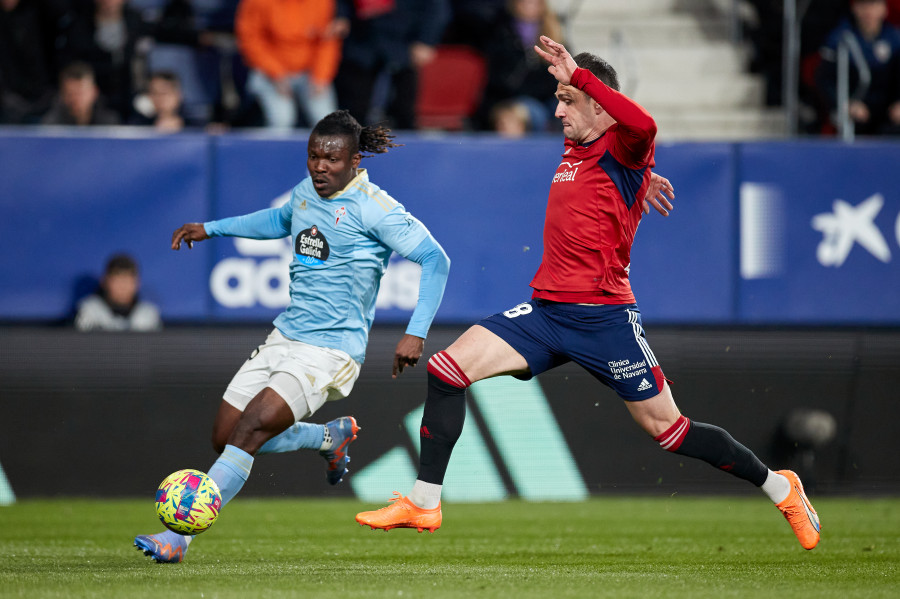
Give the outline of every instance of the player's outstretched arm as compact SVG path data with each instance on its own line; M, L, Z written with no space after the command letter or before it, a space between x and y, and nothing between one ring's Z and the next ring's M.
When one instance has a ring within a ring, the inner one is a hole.
M203 223L186 223L173 232L171 248L174 250L180 250L182 240L187 244L188 248L192 250L193 242L205 240L210 238L205 229Z
M651 173L650 182L642 206L643 212L649 215L651 204L662 216L668 216L673 207L670 200L674 200L675 196L673 187L669 180L655 173Z
M546 47L546 51L537 46L534 46L535 52L545 60L550 63L548 70L558 81L564 85L569 85L573 74L578 67L573 58L563 45L546 36L541 35L540 38L541 43Z
M392 378L396 378L403 370L405 366L415 367L424 352L424 339L420 337L408 334L405 334L396 347L392 371Z
M398 344L395 353L392 375L395 379L405 366L415 366L424 351L424 340L441 302L449 273L450 259L430 233L419 243L413 251L406 254L406 258L422 266L419 293L419 297L405 334Z

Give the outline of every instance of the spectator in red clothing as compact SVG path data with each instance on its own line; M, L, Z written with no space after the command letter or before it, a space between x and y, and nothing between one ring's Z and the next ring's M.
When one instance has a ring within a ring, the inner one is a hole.
M290 129L298 124L297 103L301 108L304 124L311 127L338 107L332 83L340 61L341 41L334 23L336 11L335 0L241 0L236 18L235 27L239 48L251 71L247 84L248 91L256 97L262 109L267 126L280 129Z
M900 27L900 0L887 0L888 11L887 20L888 22L897 27Z

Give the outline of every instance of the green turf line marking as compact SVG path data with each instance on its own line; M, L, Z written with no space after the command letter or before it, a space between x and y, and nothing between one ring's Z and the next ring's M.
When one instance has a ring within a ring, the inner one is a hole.
M0 505L10 505L15 503L15 495L9 482L1 465L0 466Z
M481 435L473 418L466 418L461 436L454 447L451 460L448 466L442 490L442 499L454 502L478 502L501 501L508 496L501 476ZM424 409L424 404L407 415L403 421L418 453L420 450L419 429Z
M587 498L589 493L563 435L537 380L522 381L508 376L481 380L470 387L471 392L520 496L525 499L539 501L577 501Z

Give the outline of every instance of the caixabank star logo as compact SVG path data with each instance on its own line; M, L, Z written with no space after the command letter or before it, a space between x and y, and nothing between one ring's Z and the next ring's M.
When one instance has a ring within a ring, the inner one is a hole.
M893 217L894 229L886 235L876 221L885 205L885 197L880 193L875 193L855 203L836 197L831 203L831 210L814 214L808 225L822 235L815 249L815 259L822 267L840 270L855 251L886 264L892 261L891 232L900 247L900 213ZM743 279L776 278L784 274L787 264L787 237L785 232L788 225L787 200L777 186L759 183L746 182L740 186L740 272Z

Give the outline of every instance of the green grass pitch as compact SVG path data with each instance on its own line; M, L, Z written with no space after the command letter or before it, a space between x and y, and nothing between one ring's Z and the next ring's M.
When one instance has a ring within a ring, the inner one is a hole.
M30 500L0 508L0 597L150 597L169 598L388 597L544 597L717 597L900 597L900 499L814 498L823 524L823 538L816 550L806 552L799 546L782 516L763 496L734 498L676 497L604 498L571 504L512 502L444 505L444 527L432 535L411 530L373 531L355 524L356 511L378 507L347 500L238 499L226 508L218 523L194 541L182 564L154 564L132 547L133 535L160 531L151 500Z

